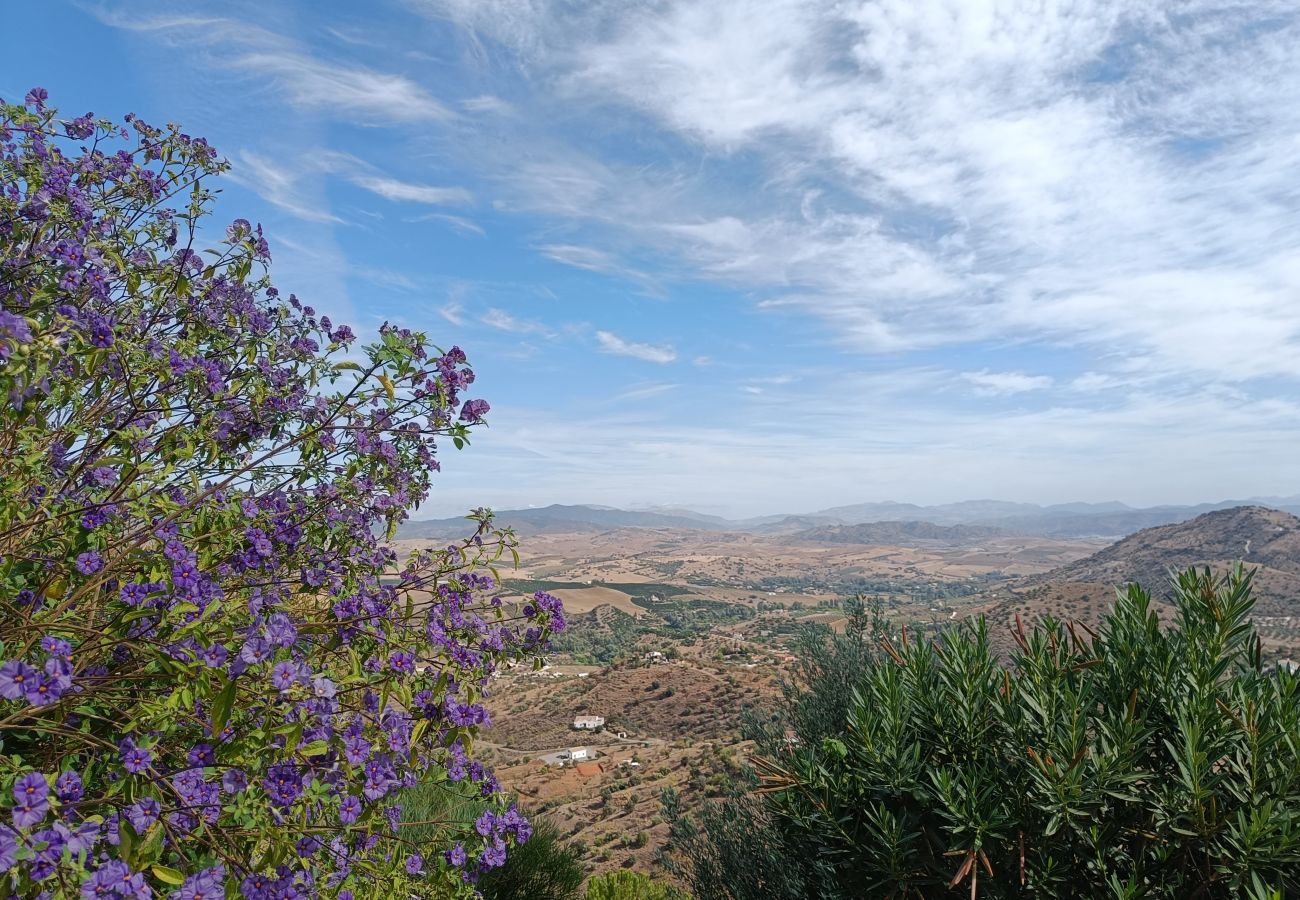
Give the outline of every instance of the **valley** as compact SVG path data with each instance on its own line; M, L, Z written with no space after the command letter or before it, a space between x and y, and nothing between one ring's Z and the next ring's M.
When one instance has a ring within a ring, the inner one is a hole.
M552 820L595 872L623 868L658 873L657 852L669 838L659 799L671 787L688 807L716 798L745 767L750 746L742 737L743 720L779 703L782 682L797 680L797 636L811 623L842 630L844 599L860 595L877 602L894 625L932 633L984 614L996 649L1009 658L1016 615L1028 626L1046 614L1095 627L1113 599L1115 586L1133 578L1151 587L1158 610L1166 610L1164 573L1172 566L1208 564L1222 571L1240 558L1258 567L1258 621L1270 659L1300 658L1300 520L1283 511L1241 506L1111 540L1011 533L990 527L898 522L822 525L793 534L680 527L620 527L608 530L534 531L522 538L519 568L503 573L506 601L520 604L535 591L545 590L563 599L570 627L555 638L547 666L537 671L515 668L493 681L489 705L494 725L479 746L503 783L531 812ZM579 716L604 720L596 732L574 730ZM400 551L425 546L428 539L405 538L396 542Z

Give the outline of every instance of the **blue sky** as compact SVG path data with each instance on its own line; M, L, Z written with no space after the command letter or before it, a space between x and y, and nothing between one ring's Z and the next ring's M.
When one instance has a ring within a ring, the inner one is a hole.
M0 65L0 95L12 100L39 84L64 111L176 121L209 138L232 163L218 217L260 219L271 236L276 282L366 334L389 318L466 348L494 414L470 450L447 453L437 495L421 515L452 515L468 507L587 502L626 506L683 505L728 515L804 510L873 499L938 502L984 497L1041 502L1118 499L1141 505L1300 492L1300 53L1300 20L1293 2L1153 2L985 3L974 0L658 0L390 0L386 2L46 2L7 9L11 37Z

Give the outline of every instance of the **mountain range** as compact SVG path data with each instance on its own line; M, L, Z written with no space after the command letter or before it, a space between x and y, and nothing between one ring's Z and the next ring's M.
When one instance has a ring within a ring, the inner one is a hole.
M1189 506L1170 505L1139 508L1116 502L1041 505L994 500L978 500L930 506L888 501L839 506L804 514L782 514L742 519L729 519L679 508L624 509L590 505L561 505L497 511L497 523L514 527L519 534L600 532L623 528L688 529L784 534L812 540L851 540L825 528L886 523L901 526L913 522L947 527L970 526L997 530L1001 533L1067 538L1119 538L1147 528L1184 522L1207 512L1243 506L1262 506L1300 515L1300 495L1233 500ZM467 525L465 518L410 520L401 526L398 537L414 539L464 535ZM964 538L980 539L969 533ZM925 539L914 533L911 539Z

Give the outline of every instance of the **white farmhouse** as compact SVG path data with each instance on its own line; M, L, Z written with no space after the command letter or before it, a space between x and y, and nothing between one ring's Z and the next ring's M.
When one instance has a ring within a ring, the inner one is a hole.
M589 715L580 715L574 717L572 728L576 730L586 730L593 731L598 730L604 726L605 722L604 717Z
M569 758L575 763L579 761L587 760L591 758L589 750L584 747L577 747L569 749Z

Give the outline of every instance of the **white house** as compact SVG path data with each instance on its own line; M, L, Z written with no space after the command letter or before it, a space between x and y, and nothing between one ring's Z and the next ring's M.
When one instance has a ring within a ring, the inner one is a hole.
M589 715L580 715L574 717L572 728L576 730L589 730L594 731L603 727L605 723L604 717Z
M576 747L569 750L569 757L574 763L592 758L588 749L584 747Z

